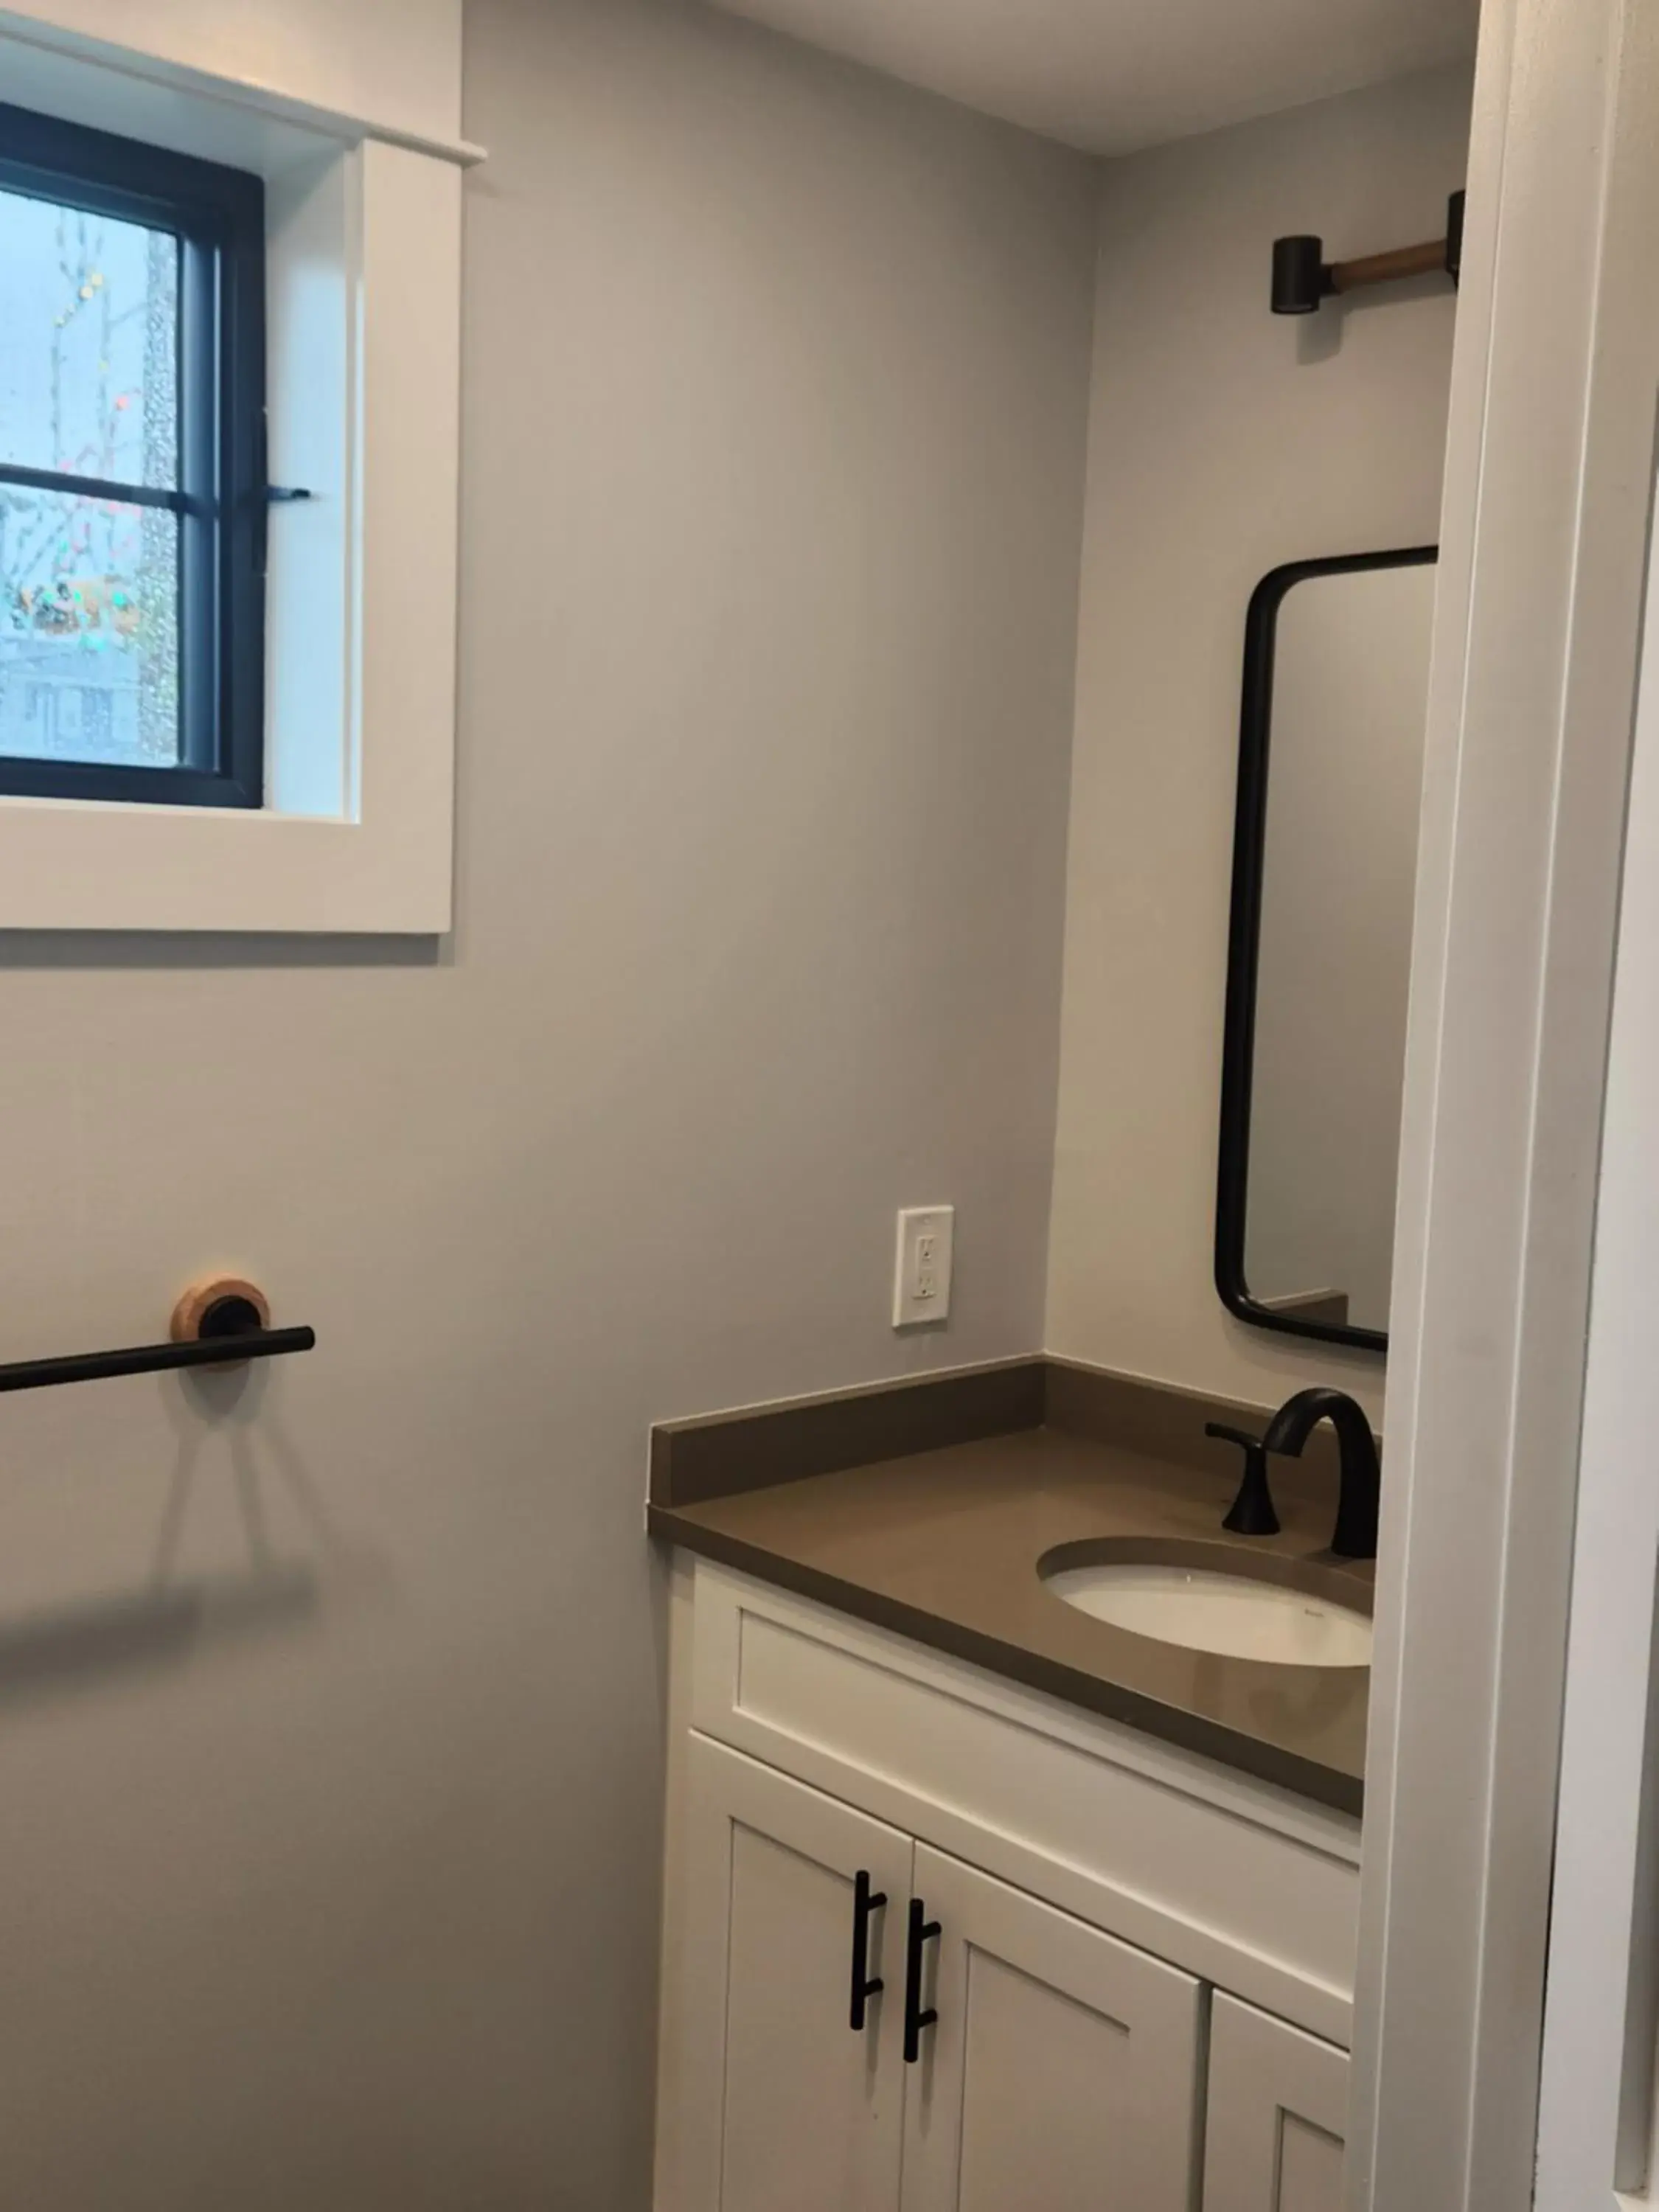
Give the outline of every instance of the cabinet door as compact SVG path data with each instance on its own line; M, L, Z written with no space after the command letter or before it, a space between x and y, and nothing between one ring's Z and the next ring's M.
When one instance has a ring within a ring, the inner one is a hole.
M1201 1993L1194 1978L951 1858L918 1844L912 1888L939 1933L927 1941L921 2001L938 2019L921 2033L920 2059L907 2067L903 2212L1189 2212L1194 2175Z
M665 2156L659 2161L657 2212L897 2212L904 2071L901 2057L904 1918L913 1854L909 1838L725 1748L694 1737L689 1749L676 1998L661 2073ZM884 1985L867 2000L862 2030L851 2027L855 1917L865 1929L868 1977ZM860 1873L878 1903L855 1915Z
M1213 1999L1210 2051L1204 2212L1341 2212L1348 2062L1346 2052L1222 1994Z

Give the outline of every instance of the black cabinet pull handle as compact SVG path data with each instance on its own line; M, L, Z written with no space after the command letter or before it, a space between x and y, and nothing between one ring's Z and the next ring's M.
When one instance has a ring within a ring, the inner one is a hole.
M887 1905L887 1893L872 1891L869 1872L860 1869L855 1875L852 1954L850 2026L854 2033L862 2033L866 2026L867 1998L881 1992L884 1985L882 1978L868 1976L868 1947L870 1918Z
M908 1931L903 2056L906 2064L915 2064L919 2061L921 2031L936 2023L938 2016L936 2008L921 2009L921 1997L924 1945L941 1934L941 1923L926 1920L924 1902L913 1897L909 1905Z

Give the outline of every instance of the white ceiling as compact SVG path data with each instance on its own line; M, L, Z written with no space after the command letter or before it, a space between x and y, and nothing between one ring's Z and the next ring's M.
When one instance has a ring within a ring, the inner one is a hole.
M903 79L1097 154L1121 154L1453 60L1473 52L1479 0L714 0L716 4Z

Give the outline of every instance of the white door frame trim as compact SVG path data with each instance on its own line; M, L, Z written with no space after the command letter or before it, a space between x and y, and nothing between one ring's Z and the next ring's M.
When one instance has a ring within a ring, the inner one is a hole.
M1643 696L1638 711L1614 997L1579 1484L1545 2028L1536 2199L1540 2212L1613 2212L1616 2186L1645 2191L1653 2164L1655 1805L1651 1802L1656 1559L1659 1557L1659 1482L1654 1478L1653 1319L1659 1296L1659 1176L1654 1168L1653 1133L1659 1121L1659 598L1650 573Z
M1659 295L1650 256L1659 194L1652 27L1639 0L1486 0L1476 83L1463 285L1455 355L1417 911L1386 1426L1388 1446L1362 1905L1348 2200L1365 2212L1513 2212L1530 2200L1577 1466L1619 878L1639 639L1659 356Z
M1659 1121L1659 587L1650 544L1643 685L1638 707L1613 1003L1580 1466L1539 2125L1536 2202L1540 2212L1612 2212L1620 2188L1650 2192L1654 2166L1656 2011L1659 2002L1654 1912L1659 1893L1656 1825L1656 1559L1659 1558L1659 1485L1653 1470L1654 1315L1659 1301L1659 1175L1655 1174L1653 1133ZM1637 58L1650 117L1659 97L1659 35L1649 15ZM1657 192L1645 203L1650 227L1656 221Z

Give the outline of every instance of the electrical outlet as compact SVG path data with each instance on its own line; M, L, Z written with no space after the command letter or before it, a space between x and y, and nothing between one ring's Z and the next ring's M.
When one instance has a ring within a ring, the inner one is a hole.
M894 1288L893 1325L896 1328L943 1322L950 1312L954 1238L954 1208L950 1206L904 1209L898 1213Z

